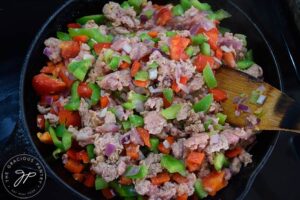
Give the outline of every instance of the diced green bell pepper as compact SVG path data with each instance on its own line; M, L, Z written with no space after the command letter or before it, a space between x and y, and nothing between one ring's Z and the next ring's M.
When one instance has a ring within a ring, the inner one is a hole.
M148 40L152 40L152 37L150 36L146 33L141 33L139 36L139 37L141 40L142 41Z
M126 102L122 104L123 108L125 108L127 110L131 110L135 109L135 104L132 102Z
M48 120L46 118L45 121L45 131L49 131L49 129L50 125Z
M170 50L168 46L168 45L165 44L161 46L162 53L163 52L167 54L171 51Z
M204 11L211 10L211 6L207 3L202 3L197 0L190 0L191 3L193 7L197 8L199 10Z
M171 103L172 103L174 94L173 95L173 90L169 88L165 88L163 91L163 95L168 102Z
M176 32L172 31L167 31L166 34L167 37L171 37L176 35Z
M95 158L94 148L95 148L94 144L88 144L86 147L86 149L88 156L90 160L94 158Z
M202 186L202 181L198 179L197 179L194 185L195 191L195 192L200 199L202 199L208 196L208 194L204 189L203 184Z
M111 35L104 35L96 28L69 28L68 31L70 36L72 37L81 35L85 35L91 38L100 43L108 43L112 42L113 38L113 36Z
M180 0L180 3L182 7L185 11L189 9L189 7L190 9L192 5L191 4L190 0Z
M159 139L157 138L152 137L151 136L150 141L151 146L150 151L157 153L158 151Z
M217 113L216 116L218 119L219 124L224 125L226 121L227 117L228 116L222 113Z
M91 105L96 105L98 102L100 98L101 94L101 90L99 86L97 84L93 83L89 83L88 85L91 90L92 90L91 101Z
M128 166L125 172L125 176L132 179L141 179L147 176L148 172L148 167L144 166L146 165L141 165L139 166ZM130 174L132 170L138 170L138 172L136 174L132 175Z
M105 63L109 63L109 62L112 58L114 51L111 49L106 49L104 53L104 59Z
M130 129L131 127L131 125L129 121L123 121L122 124L123 129L126 131Z
M208 39L205 35L201 34L197 34L197 35L191 37L192 43L195 45L199 45L207 41Z
M205 121L204 124L205 131L209 131L208 130L209 124L210 126L213 122L213 120L212 119L209 119Z
M201 44L200 47L201 53L205 55L210 56L210 51L211 53L210 46L207 42L205 42Z
M60 141L56 135L55 131L50 125L49 129L49 133L53 142L55 146L63 150L63 146L61 141Z
M131 7L130 6L128 2L129 1L123 1L121 5L121 6L123 9L127 9Z
M248 50L245 56L245 59L248 60L253 60L253 50Z
M210 64L207 64L204 69L203 72L203 77L205 82L210 89L217 87L217 81L211 68L209 65Z
M168 120L174 119L178 116L177 115L181 108L181 105L179 104L175 104L167 108L162 110L161 113L161 114L164 118Z
M148 67L152 69L154 69L158 67L159 66L157 62L154 61L150 64L148 64Z
M66 110L74 111L79 109L80 103L80 99L79 95L77 91L79 85L79 81L76 81L72 84L71 89L71 97L69 101L64 107Z
M56 34L57 38L63 41L69 41L73 39L69 36L69 34L62 32L57 32Z
M141 9L142 3L143 5L143 0L128 0L128 3L132 6L133 6L136 11L140 11Z
M151 19L152 15L153 17L154 11L152 10L146 10L144 13L145 16L149 19Z
M226 18L232 17L231 16L231 14L226 11L222 9L219 10L208 15L208 18L212 20L216 20L220 21Z
M130 91L128 94L128 100L133 102L138 101L140 101L145 102L148 98L147 96L136 93L134 91Z
M63 152L62 149L58 148L53 151L52 156L55 158L53 159L57 159L60 158L59 154Z
M160 163L163 168L168 169L166 170L170 173L179 173L183 176L187 175L186 174L185 166L183 161L177 159L172 156L168 155L164 155L161 157L161 161Z
M116 56L112 57L112 58L108 65L110 69L114 71L118 69L120 62L120 57L119 56Z
M228 164L228 160L227 159L223 153L218 152L218 153L215 154L213 162L214 166L214 168L218 171L222 170L223 167Z
M209 94L207 95L201 99L201 100L194 104L193 108L195 112L207 112L209 109L213 101L213 95L211 94Z
M142 117L138 115L133 114L129 116L129 120L132 127L140 127L144 125L144 121L143 117Z
M62 142L63 150L65 151L69 149L71 147L72 143L72 134L66 129L65 129L62 136Z
M237 67L238 69L245 70L252 66L254 63L252 60L239 60L241 61L237 61Z
M96 14L98 15L90 15L82 17L76 20L76 22L82 25L86 24L88 21L93 20L94 20L95 23L100 24L101 24L105 22L105 16L100 14Z
M78 79L82 81L83 81L89 69L92 65L92 63L91 59L86 59L79 61L75 61L71 62L68 66L68 70Z
M173 9L171 10L173 15L176 16L182 16L184 14L184 10L182 6L179 4L177 5L171 8Z
M149 75L147 71L138 71L135 76L134 78L136 79L134 80L145 81L149 79Z
M122 57L121 55L121 60L126 62L127 63L131 64L132 63L131 58L127 55L123 55Z
M97 175L95 181L95 190L100 190L104 189L108 187L108 183L100 176Z
M193 46L189 46L185 51L186 54L190 57L192 57L194 54L194 47Z
M109 186L121 197L136 197L137 195L137 194L135 190L134 185L122 185L117 182L118 181L113 181L109 183Z
M93 50L95 44L97 44L97 40L96 42L94 39L89 39L87 43L92 50Z
M61 124L57 126L55 130L55 132L57 136L58 137L62 137L63 136L63 132L64 132L66 128L64 124Z

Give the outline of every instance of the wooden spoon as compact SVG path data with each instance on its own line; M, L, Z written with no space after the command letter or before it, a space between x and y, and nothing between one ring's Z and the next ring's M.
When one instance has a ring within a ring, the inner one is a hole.
M218 82L218 88L219 88L227 92L228 98L226 101L222 102L224 113L228 116L227 121L231 124L237 126L246 126L246 117L249 116L249 113L243 112L238 117L235 113L237 104L234 104L234 98L237 99L236 97L242 94L249 98L253 90L264 87L265 88L264 95L267 97L265 101L262 105L252 104L247 101L243 104L248 106L252 114L258 109L261 108L262 112L260 119L260 121L257 126L257 130L279 130L295 132L300 133L300 106L291 98L277 89L273 87L269 84L262 81L256 79L242 72L228 68L222 68L217 70L216 75L215 75Z

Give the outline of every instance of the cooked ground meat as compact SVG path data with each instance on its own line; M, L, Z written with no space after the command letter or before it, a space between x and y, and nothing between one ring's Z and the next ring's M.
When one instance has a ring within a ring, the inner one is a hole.
M75 128L71 126L67 129L72 133L73 136L80 146L85 146L89 144L93 144L96 136L94 133L93 129L89 127L85 127L79 130L79 131Z
M146 113L144 118L145 128L146 129L148 130L150 134L156 135L160 133L167 124L165 118L163 118L159 112L153 111L149 111L151 112Z
M131 79L130 74L128 70L124 70L120 71L117 71L109 74L103 77L103 79L98 83L100 87L106 90L110 90L114 91L118 90L121 91L124 87L128 87L131 81Z

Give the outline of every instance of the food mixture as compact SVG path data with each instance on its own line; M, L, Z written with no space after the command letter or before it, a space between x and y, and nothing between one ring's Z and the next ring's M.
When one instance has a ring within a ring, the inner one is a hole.
M50 37L45 42L44 54L48 57L49 61L32 80L33 87L40 98L37 108L40 113L37 117L37 125L40 131L37 135L40 141L52 147L54 159L61 159L64 166L77 181L92 189L99 190L99 197L133 199L165 200L170 199L185 200L189 198L200 199L214 195L227 185L232 176L238 173L242 167L252 162L251 156L246 150L255 139L254 125L259 121L255 115L248 117L249 126L240 128L228 124L220 103L227 98L226 92L219 89L213 73L221 67L235 68L258 78L262 77L262 68L253 62L252 51L246 49L247 41L244 35L231 33L229 29L220 26L220 21L231 16L224 10L213 11L210 5L196 0L182 0L176 5L158 5L146 0L128 0L120 4L113 2L106 3L102 10L103 14L84 16L68 24L64 32L57 32L56 37ZM244 96L236 97L237 105L236 115L247 111L242 103ZM260 97L256 95L255 101Z

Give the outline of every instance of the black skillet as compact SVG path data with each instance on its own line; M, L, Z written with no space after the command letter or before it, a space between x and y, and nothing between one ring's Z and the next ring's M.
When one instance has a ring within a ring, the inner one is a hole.
M20 91L20 104L22 121L33 147L46 167L48 175L77 195L81 198L101 199L101 193L93 189L89 189L73 180L71 173L65 170L60 159L55 161L52 157L53 148L39 142L36 136L38 130L36 126L37 104L38 98L33 90L31 83L33 76L39 73L40 68L44 65L47 60L43 54L44 40L51 36L55 36L57 31L66 31L66 24L81 16L100 13L104 4L109 1L103 0L69 0L64 4L48 19L35 38L26 56L21 76ZM265 80L277 88L282 88L281 81L278 65L271 48L266 39L256 25L240 8L230 1L208 0L215 10L222 8L230 12L233 16L221 23L222 26L230 28L232 32L238 33L242 33L248 36L248 47L254 51L254 57L256 62L263 67ZM253 163L245 168L242 169L240 173L232 178L227 187L218 193L213 199L243 199L246 195L252 184L257 174L263 166L269 157L276 143L278 136L278 132L271 133L269 132L258 135L256 143L253 147L250 152L253 156ZM175 3L179 1L153 0L157 4Z

